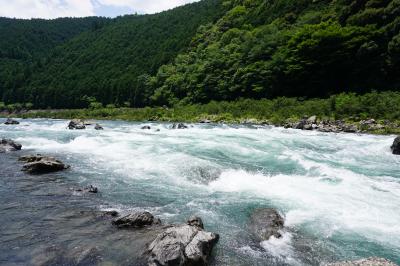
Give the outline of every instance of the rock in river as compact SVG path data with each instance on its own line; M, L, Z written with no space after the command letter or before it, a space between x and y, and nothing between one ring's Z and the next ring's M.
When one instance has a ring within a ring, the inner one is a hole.
M96 129L94 130L104 130L104 129L100 124L96 124L94 128Z
M151 213L147 212L136 212L120 218L114 221L112 223L120 228L140 228L157 224L161 223L159 219L155 219L153 215Z
M9 118L8 118L4 124L7 125L15 125L19 124L19 122L13 119Z
M89 186L82 189L78 189L75 191L80 192L93 193L95 193L93 194L98 193L98 188L92 185Z
M188 127L188 126L182 123L177 123L179 124L174 123L172 126L172 129L187 129Z
M27 163L23 165L24 166L22 170L31 174L42 174L60 171L64 170L69 168L69 166L54 158L40 155L34 155L30 156L25 156L20 158L19 160Z
M1 139L0 144L0 153L3 153L11 151L17 151L22 149L22 145L13 141L14 140L6 139Z
M280 230L282 230L284 225L284 220L282 216L274 209L270 208L264 208L262 209L256 209L250 217L250 230L258 240L263 241L269 240L270 237L273 236L280 239L281 235Z
M334 263L326 264L324 265L328 266L395 266L397 265L388 260L383 258L371 257L372 258L363 259L355 261L346 261Z
M68 125L68 129L72 130L74 129L81 130L86 128L85 124L82 120L74 119L75 120L71 120Z
M201 265L208 265L208 261L213 248L220 236L217 234L205 231L200 226L185 224L183 225L175 225L167 226L165 230L157 236L155 240L149 245L148 249L149 259L148 264L154 266L160 266Z
M391 149L393 153L393 154L398 155L400 155L400 136L398 136L394 141L392 147L391 145Z

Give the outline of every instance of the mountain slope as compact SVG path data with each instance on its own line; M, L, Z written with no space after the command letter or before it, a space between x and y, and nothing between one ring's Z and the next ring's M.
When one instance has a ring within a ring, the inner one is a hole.
M0 18L0 95L15 100L11 90L24 86L30 73L46 62L46 56L49 51L83 32L96 30L107 24L110 19L93 17L86 18L64 18L52 20L35 19L29 20L18 19Z
M373 0L301 0L297 1L281 0L266 1L262 0L237 0L228 2L231 8L216 24L200 29L189 52L179 55L173 64L162 66L157 75L144 81L142 86L145 90L155 92L152 98L154 104L197 103L205 103L211 100L233 100L240 97L251 98L273 98L278 96L311 97L324 97L344 91L366 92L372 90L400 89L400 33L400 1L396 0L377 1Z
M177 54L185 49L199 26L205 23L212 23L221 16L222 6L220 0L207 0L187 5L154 15L135 15L116 18L106 26L96 31L88 31L83 33L53 50L48 57L47 63L38 68L27 78L29 82L16 91L11 89L14 99L4 98L5 102L31 102L38 107L81 107L86 105L85 99L81 96L94 96L98 100L104 103L115 103L120 104L131 101L134 106L143 106L144 102L135 102L134 94L137 78L144 73L155 74L161 64L170 63ZM15 94L20 96L15 99Z

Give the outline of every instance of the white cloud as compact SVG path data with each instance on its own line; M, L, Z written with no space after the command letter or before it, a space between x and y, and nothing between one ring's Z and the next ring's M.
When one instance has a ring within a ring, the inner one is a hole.
M141 13L154 13L173 8L174 7L193 2L200 0L97 0L100 4L104 5L124 7L128 7L133 10L137 11Z
M78 17L91 16L95 15L95 9L101 7L103 8L112 7L126 8L130 10L134 10L140 13L155 13L188 3L197 1L199 0L0 0L0 16L6 17L27 18L45 18L68 17Z
M90 16L94 15L94 9L93 4L91 0L11 0L0 0L0 16L8 17L27 18L45 18L68 17L77 17Z

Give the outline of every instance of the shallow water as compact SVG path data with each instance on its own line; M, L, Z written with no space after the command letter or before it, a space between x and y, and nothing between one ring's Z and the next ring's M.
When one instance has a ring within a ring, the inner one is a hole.
M317 265L327 262L373 256L385 257L400 264L400 157L392 155L389 148L394 137L350 134L335 134L256 126L192 125L188 130L169 130L170 124L153 123L151 131L139 129L146 124L115 121L101 121L105 131L96 131L90 126L84 131L66 130L67 120L22 120L18 126L0 125L0 137L11 138L23 144L23 152L0 154L0 230L0 265L32 265L65 263L87 265L139 265L137 258L146 232L134 236L139 242L133 244L129 237L136 232L119 232L110 226L108 219L98 219L92 211L114 209L124 213L136 209L148 210L166 222L180 223L193 214L202 216L207 230L220 233L221 238L214 252L213 265ZM262 207L274 207L285 216L286 230L281 238L257 243L247 230L247 220L253 210ZM70 170L58 174L32 177L21 173L17 156L31 153L51 154L73 166ZM72 189L90 184L97 186L102 193L96 195L78 195ZM88 249L96 252L81 262L70 259Z

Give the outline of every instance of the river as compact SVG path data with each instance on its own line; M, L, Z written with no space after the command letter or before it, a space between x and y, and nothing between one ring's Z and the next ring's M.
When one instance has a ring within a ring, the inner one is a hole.
M96 255L79 263L83 265L136 265L136 252L128 233L114 230L108 221L91 221L95 216L92 212L99 210L116 210L123 214L135 210L147 210L167 223L180 223L193 214L202 217L207 231L219 233L220 239L213 253L212 265L317 265L328 262L378 256L400 264L400 156L391 155L390 147L395 136L384 136L326 133L259 126L213 125L189 125L188 129L172 130L169 123L140 123L117 121L99 121L105 130L97 132L91 125L85 130L66 130L67 120L27 119L14 126L0 125L0 137L13 139L23 145L23 151L0 154L0 265L36 265L72 263L69 259L83 252L89 247L96 250ZM282 238L257 243L248 230L248 219L253 210L266 207L276 208L285 218L285 230ZM68 171L41 176L29 176L20 171L21 165L17 160L20 155L36 153L54 156L72 166ZM94 184L101 191L96 196L77 193L74 189ZM145 125L151 125L151 130L140 129Z

